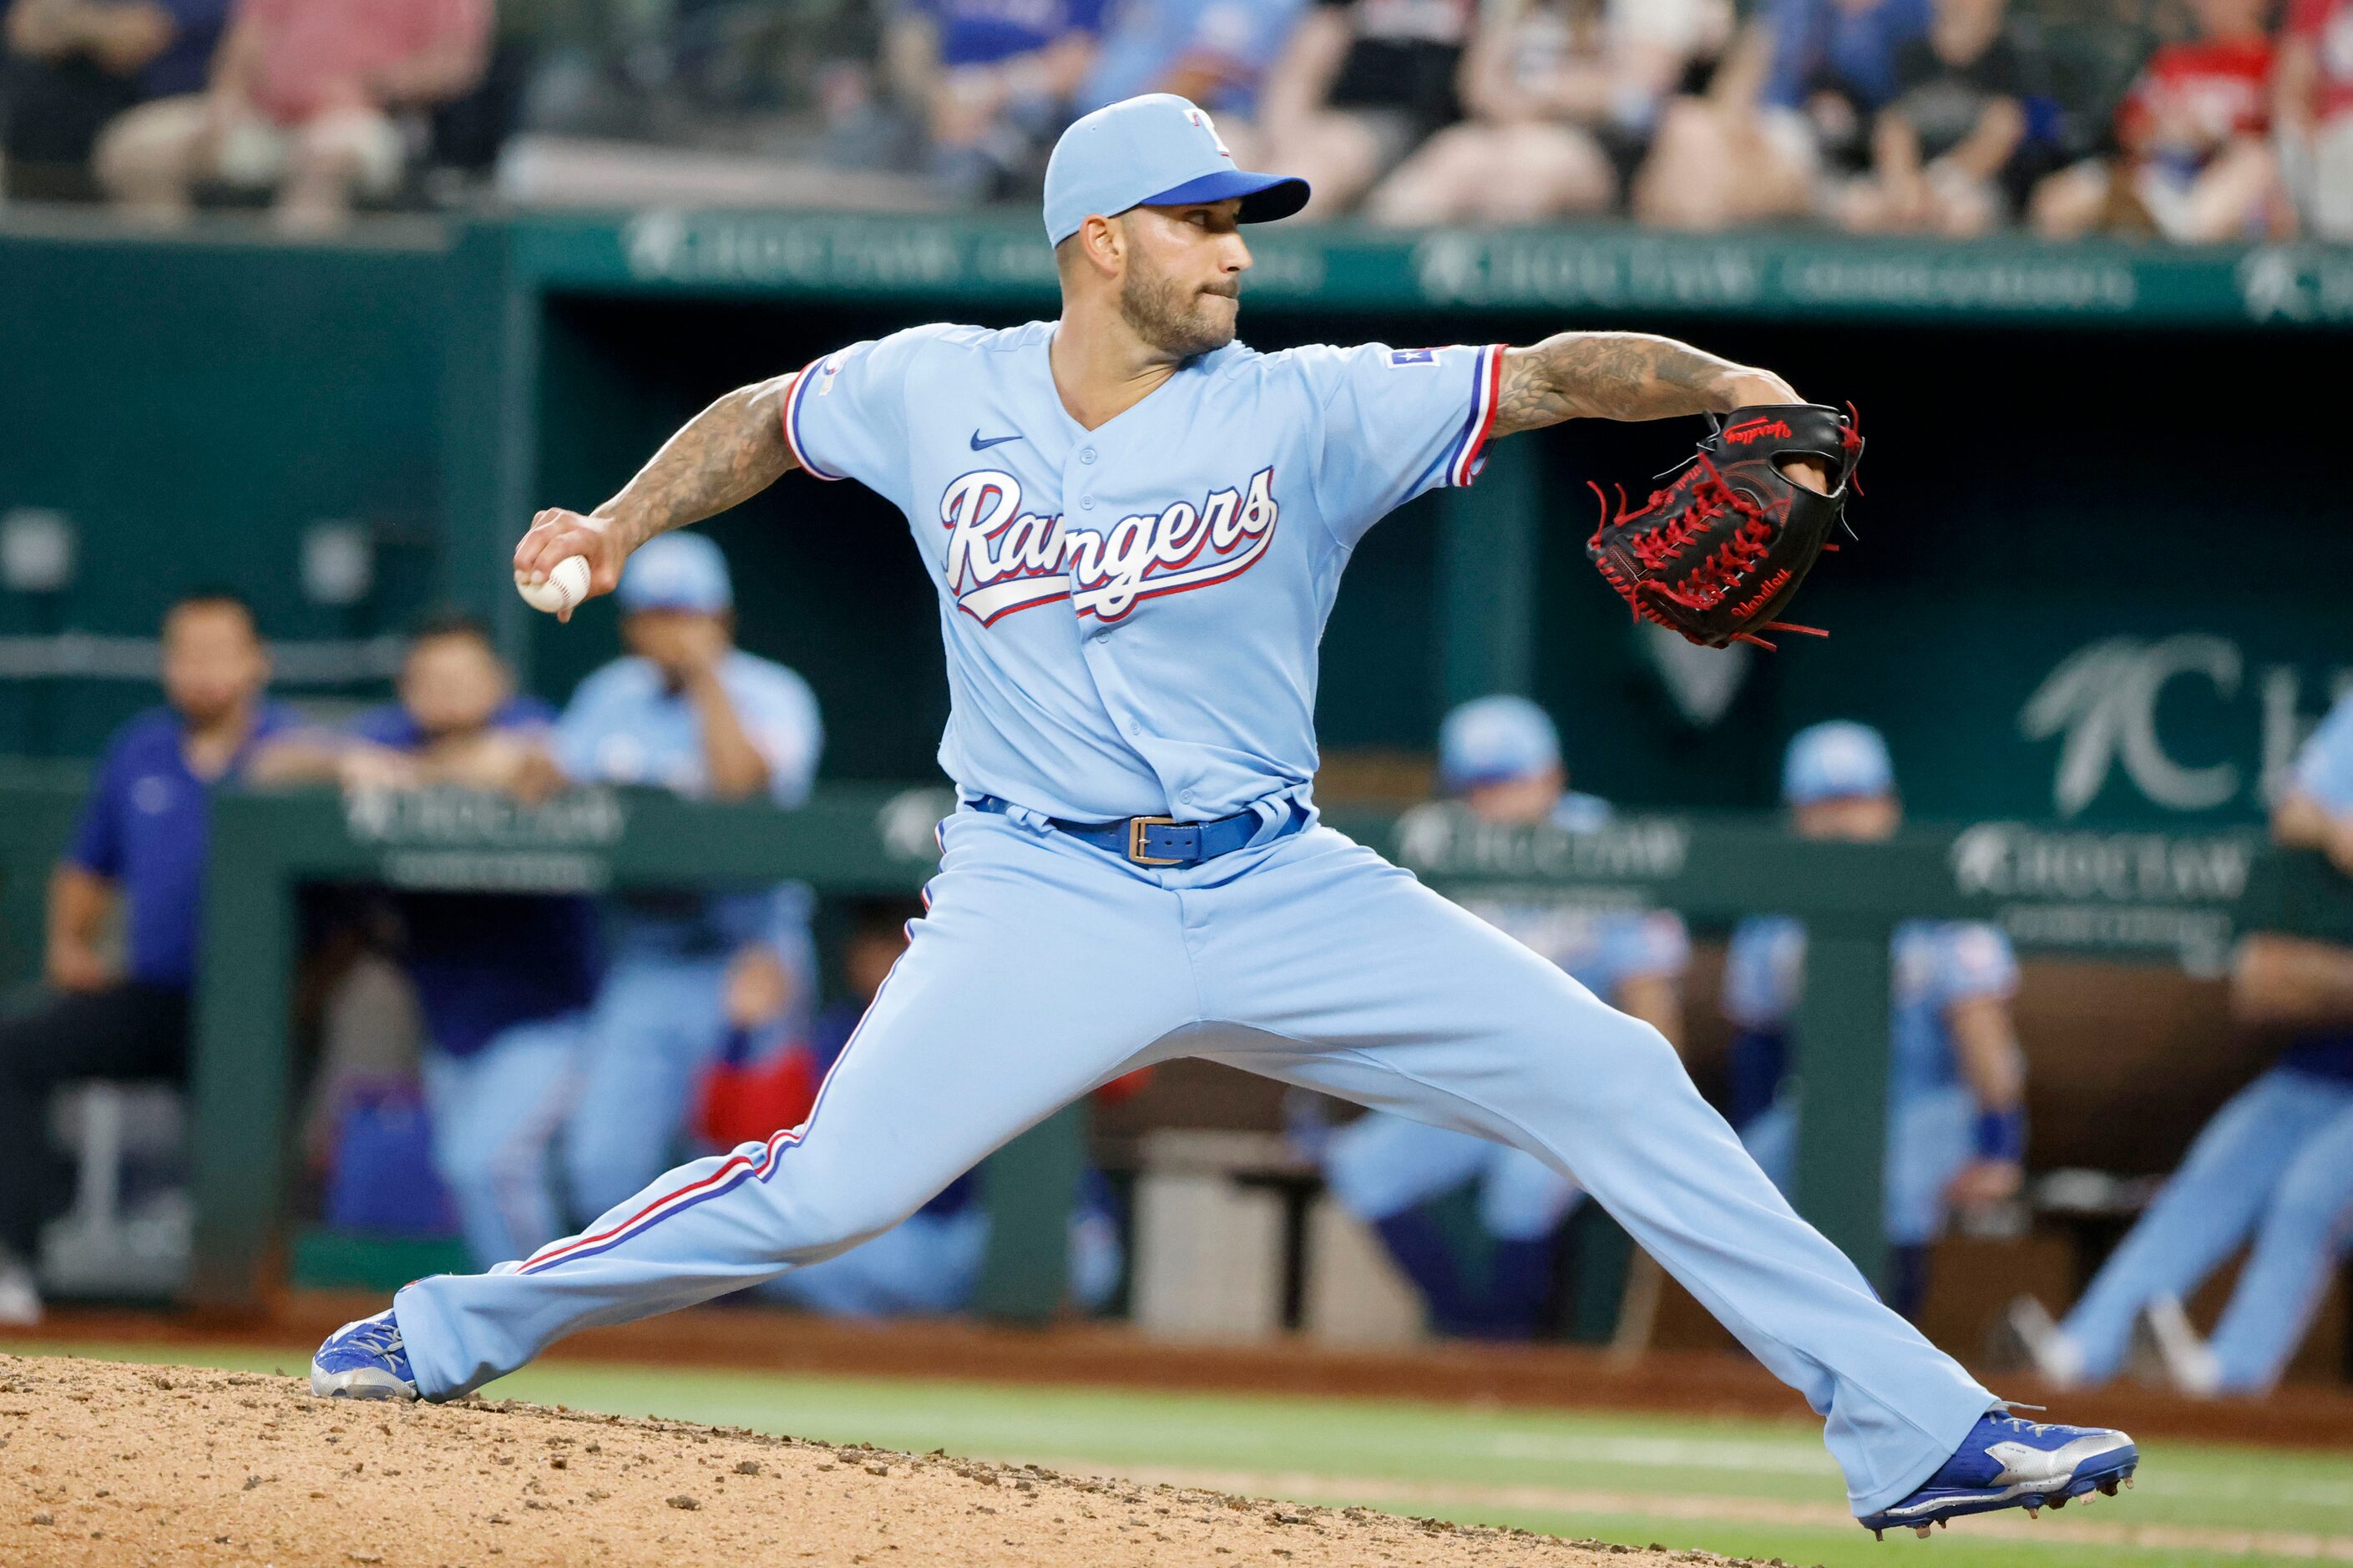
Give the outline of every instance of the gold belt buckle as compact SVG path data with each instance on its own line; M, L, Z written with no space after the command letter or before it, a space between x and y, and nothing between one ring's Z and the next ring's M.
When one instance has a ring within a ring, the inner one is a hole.
M1179 866L1187 863L1183 858L1157 858L1145 854L1145 836L1149 827L1155 826L1179 826L1177 819L1166 816L1135 816L1129 820L1127 857L1134 864L1150 867Z

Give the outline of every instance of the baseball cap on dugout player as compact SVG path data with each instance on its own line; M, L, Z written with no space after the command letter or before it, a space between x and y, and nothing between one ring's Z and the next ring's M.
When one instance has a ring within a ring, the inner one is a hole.
M1057 245L1079 229L1089 216L1114 216L1138 205L1167 205L1241 198L1240 221L1267 222L1293 215L1308 201L1309 185L1299 178L1239 170L1206 112L1176 94L1154 93L1117 101L1082 117L1062 133L1050 156L1044 186L1044 219L1050 244Z
M1440 782L1448 791L1459 794L1482 785L1535 776L1561 764L1558 730L1541 708L1521 696L1497 695L1471 700L1455 707L1441 723L1439 744Z
M732 582L723 554L708 537L693 533L664 533L648 542L629 558L615 595L618 606L624 614L651 611L676 611L710 615L721 614L732 609Z
M1883 736L1874 728L1851 721L1830 721L1812 725L1791 738L1785 757L1782 791L1785 803L1796 808L1831 799L1893 795L1895 785L1890 752Z

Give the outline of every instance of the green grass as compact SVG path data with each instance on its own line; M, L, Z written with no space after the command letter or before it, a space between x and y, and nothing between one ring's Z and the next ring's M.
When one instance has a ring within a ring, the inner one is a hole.
M556 1362L515 1373L485 1393L621 1414L655 1415L917 1451L934 1449L1008 1459L1213 1474L1298 1498L1645 1544L1651 1542L1841 1568L1897 1568L1907 1562L1960 1568L2270 1568L2314 1561L2311 1551L2238 1552L2193 1546L1973 1538L1964 1524L1926 1542L1892 1536L1884 1546L1835 1516L1840 1481L1812 1429L1798 1423L1524 1411L1402 1402L1200 1394L604 1366ZM2353 1548L2353 1457L2160 1442L2147 1447L2140 1485L2118 1501L2045 1519L2104 1526L2332 1536L2336 1559ZM307 1352L56 1344L54 1352L299 1372ZM1561 1506L1560 1493L1605 1494L1598 1510Z

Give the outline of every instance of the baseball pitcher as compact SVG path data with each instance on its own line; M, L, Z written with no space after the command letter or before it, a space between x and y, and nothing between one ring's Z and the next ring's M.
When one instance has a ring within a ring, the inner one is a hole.
M737 504L797 468L819 480L855 479L897 503L936 588L954 706L938 756L961 794L912 944L827 1078L806 1123L665 1175L575 1235L484 1275L424 1279L323 1344L312 1368L320 1394L448 1399L519 1367L565 1333L701 1302L835 1254L891 1226L966 1168L1067 1101L1142 1065L1193 1055L1523 1148L1579 1184L1822 1415L1856 1515L1874 1530L2002 1507L2052 1505L2128 1478L2138 1453L2121 1432L2026 1424L1897 1316L1762 1175L1657 1031L1607 1006L1547 961L1318 821L1311 795L1318 639L1352 549L1379 518L1430 489L1472 482L1489 440L1571 419L1726 415L1683 476L1606 528L1595 552L1634 611L1717 643L1770 626L1822 545L1859 446L1848 423L1774 376L1651 335L1567 331L1526 347L1312 347L1265 355L1235 340L1248 224L1297 212L1304 183L1237 169L1204 112L1180 98L1152 94L1100 109L1065 132L1050 163L1044 212L1064 298L1060 319L999 331L935 324L852 345L798 372L728 394L684 427L620 493L592 513L541 512L514 556L526 586L576 555L606 593L638 544Z

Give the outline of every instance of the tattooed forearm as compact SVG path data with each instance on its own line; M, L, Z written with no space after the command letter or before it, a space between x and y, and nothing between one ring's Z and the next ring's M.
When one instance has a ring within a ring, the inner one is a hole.
M630 549L660 532L699 521L734 506L764 489L797 465L786 440L782 422L783 402L794 377L787 375L738 389L720 398L673 436L622 490L597 510L611 521Z
M1505 351L1493 434L1500 435L1553 425L1572 417L1643 420L1730 409L1752 403L1799 401L1788 384L1771 373L1734 363L1663 336L1621 332L1559 333L1535 345Z

